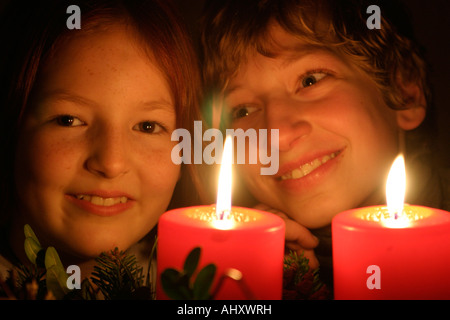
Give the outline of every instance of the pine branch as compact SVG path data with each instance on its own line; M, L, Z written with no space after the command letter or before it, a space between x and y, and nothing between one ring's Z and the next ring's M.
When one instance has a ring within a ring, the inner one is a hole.
M151 296L151 292L150 288L144 286L144 281L143 268L138 266L135 255L129 255L117 248L116 248L108 253L102 253L96 260L98 264L94 269L91 279L94 284L98 286L106 300L121 299L149 299Z

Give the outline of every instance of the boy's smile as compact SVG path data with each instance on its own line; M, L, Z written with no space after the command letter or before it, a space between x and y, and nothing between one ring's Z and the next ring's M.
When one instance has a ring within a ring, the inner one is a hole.
M320 168L328 162L334 159L342 153L342 150L331 152L332 153L325 152L324 155L318 157L314 157L314 160L310 161L298 161L303 164L297 165L293 164L289 165L285 165L284 168L281 168L278 175L282 181L302 178L314 172ZM296 168L292 170L288 168L293 166ZM286 171L288 173L282 173Z
M266 56L256 53L248 57L230 83L231 88L226 99L229 110L233 116L233 128L279 129L279 146L280 170L276 176L261 176L257 165L240 165L240 172L252 194L261 202L284 212L306 227L317 228L329 224L333 216L339 212L354 207L384 202L384 183L389 167L398 151L398 128L395 111L386 105L380 92L371 78L342 57L325 48L311 47L277 27L273 27L270 34L274 42L274 53Z

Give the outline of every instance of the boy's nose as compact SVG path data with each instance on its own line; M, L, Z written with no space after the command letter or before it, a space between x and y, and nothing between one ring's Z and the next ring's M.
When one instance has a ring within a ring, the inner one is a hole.
M85 164L86 169L90 172L101 177L111 179L118 177L129 171L128 162L128 157L129 153L126 148L128 144L125 137L119 132L111 128L109 129L104 129L96 134L91 143L91 150Z
M269 103L266 108L267 125L268 129L279 129L279 152L288 151L294 147L309 135L312 130L312 126L305 115L303 110L301 110L297 103L288 99L277 99Z

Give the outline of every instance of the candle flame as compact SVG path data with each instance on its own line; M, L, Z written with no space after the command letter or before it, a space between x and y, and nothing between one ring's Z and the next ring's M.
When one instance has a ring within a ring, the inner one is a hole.
M387 206L390 218L389 221L385 221L392 227L405 227L408 223L408 219L403 218L404 201L406 186L406 181L405 164L403 155L399 155L394 161L392 165L387 179L386 188L386 196Z
M233 146L233 142L232 137L228 135L226 138L223 153L221 166L219 175L217 200L216 207L216 220L214 224L217 228L222 229L229 229L232 222L229 218L230 213L231 209L231 197L232 175L232 166Z

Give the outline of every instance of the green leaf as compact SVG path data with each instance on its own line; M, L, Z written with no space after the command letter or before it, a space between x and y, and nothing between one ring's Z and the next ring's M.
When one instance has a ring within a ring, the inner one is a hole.
M51 291L54 297L59 300L63 299L66 294L70 291L65 283L63 286L60 276L60 274L55 266L48 268L46 274L46 285L48 290Z
M46 268L50 268L55 266L56 268L62 270L65 274L65 270L64 268L57 252L55 248L53 247L48 247L46 251L45 260L45 264Z
M202 299L202 300L211 298L209 291L212 285L216 271L216 266L213 264L209 264L199 271L194 283L192 284L190 280L197 268L199 263L201 252L201 248L196 246L188 255L184 263L182 272L172 268L165 269L161 275L161 285L164 291L169 298L179 300Z
M43 249L42 248L39 243L34 238L30 237L26 237L24 243L24 247L26 255L30 262L31 262L35 265L37 265L36 261L38 257L39 252Z
M188 276L190 278L193 274L198 265L200 259L201 249L202 248L196 247L189 253L184 263L183 267L184 271Z
M52 292L56 299L62 299L70 291L67 286L67 282L68 276L63 266L55 248L53 247L48 247L46 251L45 258L45 266L47 271L46 276L46 281L47 289Z
M41 267L40 262L43 253L42 251L43 249L37 237L30 226L31 225L25 224L24 227L24 236L25 234L24 248L26 255L30 262L39 267Z
M209 291L212 285L216 271L216 267L213 263L206 266L199 272L193 285L193 291L194 299L205 300L210 299L210 295Z
M25 238L32 238L40 247L41 245L37 237L32 229L30 225L26 224L24 226L24 230Z
M192 295L190 293L189 286L189 279L185 273L181 273L177 270L171 268L167 268L162 272L161 277L161 284L164 291L169 298L176 300L181 300L192 299Z

